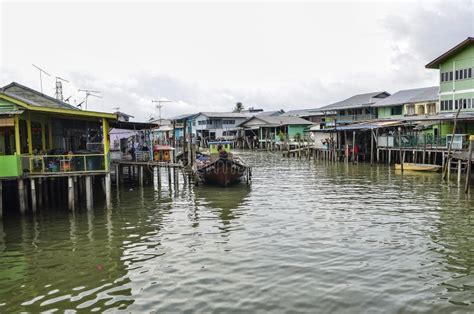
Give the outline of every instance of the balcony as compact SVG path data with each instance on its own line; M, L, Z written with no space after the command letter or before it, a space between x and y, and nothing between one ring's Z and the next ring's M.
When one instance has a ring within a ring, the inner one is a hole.
M106 172L105 156L102 154L70 154L66 155L43 155L23 156L21 157L23 173L27 173L30 175L49 175L53 176L55 175L74 174L97 173Z

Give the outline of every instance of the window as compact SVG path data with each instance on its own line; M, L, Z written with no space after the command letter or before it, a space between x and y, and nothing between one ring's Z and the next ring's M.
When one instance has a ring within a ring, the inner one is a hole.
M223 124L226 125L231 125L235 124L235 120L223 120Z
M444 73L440 73L440 81L443 82L444 82Z
M450 100L448 102L448 110L453 110L453 102L454 101Z
M449 72L449 80L452 81L453 79L453 71Z
M401 115L402 113L402 106L398 106L396 107L392 107L391 109L391 113L392 117L394 115Z
M415 107L412 105L408 106L407 107L407 115L415 115Z
M454 105L454 109L457 110L458 108L458 100L455 100Z
M464 74L463 73L465 80L468 76L468 69L465 69L463 70Z
M468 71L468 78L472 78L472 68L469 68Z
M440 103L440 110L443 111L445 110L444 107L445 109L444 105L445 107L445 102L443 99Z

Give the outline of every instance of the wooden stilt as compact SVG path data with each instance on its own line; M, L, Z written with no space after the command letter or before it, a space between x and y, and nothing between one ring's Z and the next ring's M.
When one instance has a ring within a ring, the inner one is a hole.
M119 188L121 181L120 183L121 178L120 177L120 166L119 164L115 164L115 182L117 189Z
M30 179L30 182L31 198L32 212L35 213L37 209L37 201L36 192L35 179L31 178L33 179Z
M72 177L68 177L68 198L68 209L70 210L74 210L75 206L74 197L74 181Z
M19 201L20 213L23 214L25 213L26 209L25 200L24 183L23 179L18 179L18 193Z
M457 168L457 182L460 183L461 183L462 166L462 160L460 159L458 159Z
M41 178L39 178L37 182L38 184L36 191L37 198L38 204L38 208L42 208L43 206L43 196L42 198L43 190L42 185L43 179Z
M85 179L86 200L87 209L90 210L92 210L93 204L93 196L92 181L92 177L90 176L86 176Z
M105 176L105 185L106 203L106 207L109 208L110 208L111 204L111 175L109 171ZM143 174L142 172L142 176L143 178Z
M140 186L143 186L144 180L144 175L143 166L139 166L139 182Z
M4 181L0 180L0 219L2 219L3 215L3 182Z
M469 139L470 140L468 154L468 158L466 170L465 190L465 194L469 192L469 188L471 176L472 156L473 149L474 143L474 137L472 134ZM0 191L1 193L1 189L0 187Z

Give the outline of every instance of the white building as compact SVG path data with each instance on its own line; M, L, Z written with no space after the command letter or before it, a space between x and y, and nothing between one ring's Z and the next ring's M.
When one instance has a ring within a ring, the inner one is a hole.
M236 139L238 131L237 125L243 122L253 114L249 113L220 112L219 112L201 112L193 119L193 133L199 137L204 139L211 140L219 139L232 140Z

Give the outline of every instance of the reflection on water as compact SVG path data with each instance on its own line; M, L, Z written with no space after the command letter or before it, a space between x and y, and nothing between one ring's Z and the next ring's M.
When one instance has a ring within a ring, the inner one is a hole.
M253 166L253 186L239 185L226 188L185 185L183 181L177 190L169 185L123 188L113 196L113 208L107 211L102 200L96 199L94 211L49 210L32 217L7 217L0 225L0 312L63 310L101 311L109 310L144 311L158 310L168 312L191 310L203 312L238 310L245 311L379 312L425 312L474 311L474 291L474 198L465 195L456 183L442 184L439 174L400 174L386 167L357 166L281 158L279 154L244 153L247 161Z

